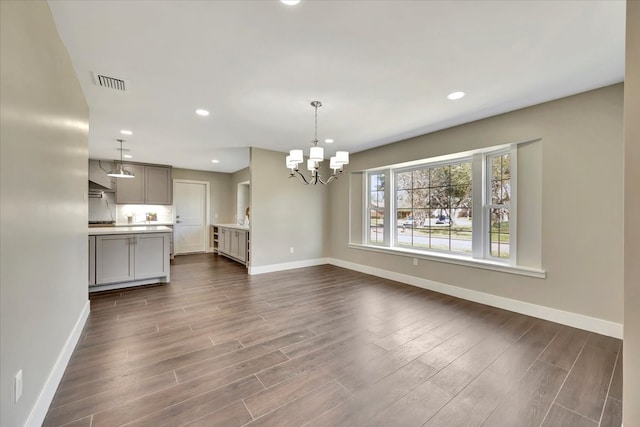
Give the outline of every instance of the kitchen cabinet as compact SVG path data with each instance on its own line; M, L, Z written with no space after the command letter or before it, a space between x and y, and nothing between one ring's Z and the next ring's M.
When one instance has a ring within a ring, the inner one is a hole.
M170 281L170 264L169 257L171 232L122 233L114 231L113 234L94 236L95 242L95 286L110 285L107 289Z
M88 241L89 265L89 274L88 281L89 285L96 285L95 258L95 236L89 236Z
M134 178L117 178L116 199L116 204L141 204L168 205L173 203L172 194L172 170L170 167L158 166L151 166L132 164L125 164L124 168L128 170L134 174Z
M230 226L226 227L222 225L213 225L214 245L214 250L219 254L235 260L243 264L248 265L249 261L249 231L243 227Z

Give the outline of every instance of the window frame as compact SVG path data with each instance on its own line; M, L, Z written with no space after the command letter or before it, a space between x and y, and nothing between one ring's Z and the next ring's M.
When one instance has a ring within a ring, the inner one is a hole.
M367 171L364 175L365 177L365 193L364 208L365 220L363 223L365 228L364 233L366 244L382 247L390 247L390 222L388 218L390 202L390 197L388 189L390 181L390 169L379 169ZM384 175L385 180L384 199L383 243L371 241L371 217L370 213L371 199L371 187L370 189L371 177L374 175Z
M365 210L366 214L364 240L366 246L374 246L380 250L420 255L430 259L437 259L441 257L445 260L457 259L473 262L481 262L497 266L501 265L517 267L517 147L518 143L513 143L480 149L413 161L403 164L368 170L365 175ZM411 246L399 246L397 242L398 216L396 205L396 177L398 173L459 164L471 161L472 169L471 181L472 231L472 249L470 254L459 252L427 248L418 248ZM491 256L490 213L491 206L490 202L491 168L487 165L491 158L504 154L510 154L510 181L511 191L509 205L509 257L502 258ZM385 174L384 243L372 242L370 233L371 219L368 209L371 195L370 184L370 175Z

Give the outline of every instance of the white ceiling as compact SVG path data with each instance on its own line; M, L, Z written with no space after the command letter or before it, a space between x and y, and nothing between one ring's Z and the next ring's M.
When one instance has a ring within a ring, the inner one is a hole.
M625 1L337 1L303 0L298 6L286 6L276 0L240 1L48 1L59 32L69 52L90 109L90 157L113 159L121 129L133 130L133 135L124 138L134 161L169 164L176 167L232 173L249 165L249 146L286 152L294 148L307 148L313 137L313 108L308 104L314 99L324 102L318 113L319 139L334 138L328 152L345 149L355 152L508 111L623 81ZM94 85L91 71L130 81L130 93L120 93ZM457 101L447 101L446 94L461 89L468 95ZM212 113L207 119L194 114L196 108L205 108Z

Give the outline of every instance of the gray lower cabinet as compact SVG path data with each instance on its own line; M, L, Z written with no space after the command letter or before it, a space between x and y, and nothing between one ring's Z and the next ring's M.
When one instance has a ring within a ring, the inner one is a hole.
M134 174L135 178L117 178L116 195L116 204L142 204L169 205L173 203L172 194L172 170L170 167L156 166L148 166L132 164L125 164L124 168Z
M144 233L146 234L95 235L95 253L96 285L126 282L169 276L169 259L170 233Z
M241 230L230 228L218 227L217 233L218 243L217 250L219 254L232 258L242 263L246 264L248 261L248 238L249 232L245 230Z

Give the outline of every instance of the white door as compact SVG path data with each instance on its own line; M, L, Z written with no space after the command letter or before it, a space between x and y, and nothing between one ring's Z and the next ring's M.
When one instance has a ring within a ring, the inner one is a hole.
M174 244L175 254L180 254L198 252L204 252L206 248L207 235L206 231L207 223L206 219L208 194L208 182L184 180L174 180L174 198L176 217L176 223L174 227Z

